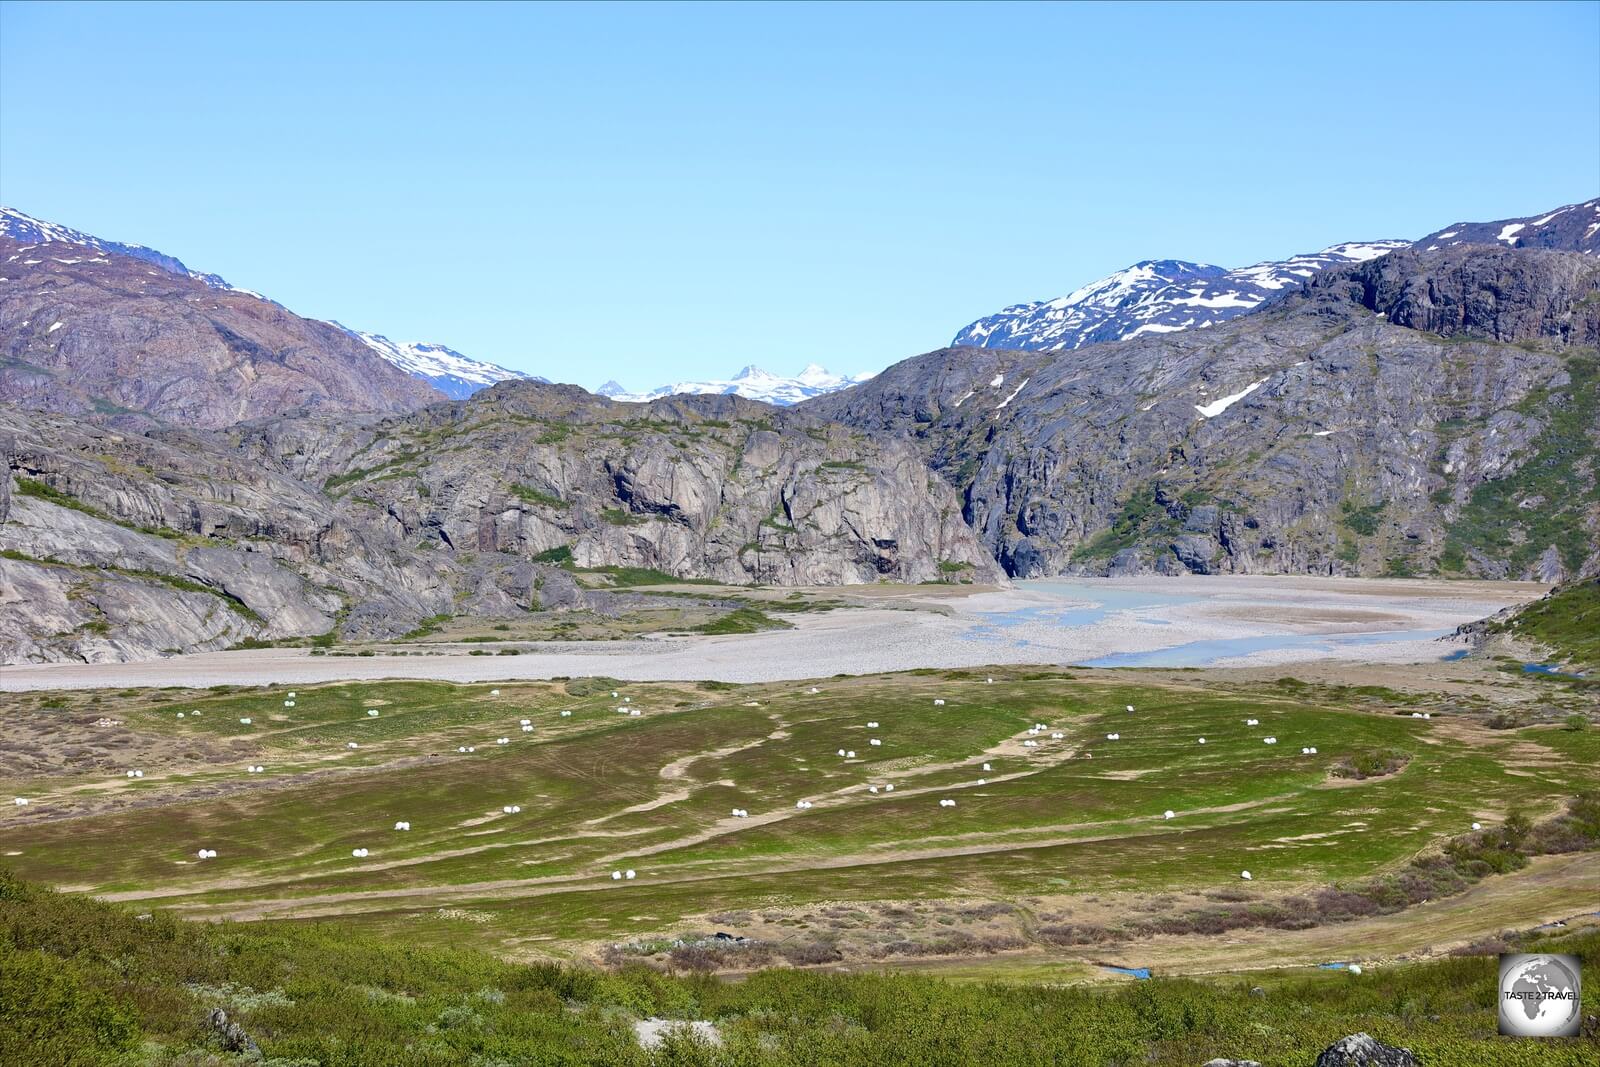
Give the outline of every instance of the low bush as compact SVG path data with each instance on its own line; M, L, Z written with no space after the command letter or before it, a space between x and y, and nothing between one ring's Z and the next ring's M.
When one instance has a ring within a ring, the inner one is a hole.
M1486 1064L1586 1067L1596 1061L1594 1037L1527 1044L1492 1036L1496 960L1477 955L1369 969L1367 973L1267 973L1202 980L1167 978L1102 986L959 983L922 975L794 970L837 960L833 947L816 941L785 947L787 967L759 970L731 982L700 973L691 953L680 976L629 963L610 971L554 963L512 964L473 950L428 948L347 925L262 923L239 925L182 922L42 889L0 872L0 1062L10 1065L213 1067L254 1062L275 1067L424 1067L514 1065L657 1067L952 1067L965 1064L1085 1067L1188 1067L1220 1055L1307 1066L1332 1042L1359 1030L1412 1050L1427 1067L1475 1067ZM645 1016L711 1021L724 1044L677 1042L648 1053L634 1039L631 1022ZM1600 969L1600 931L1504 938L1520 951L1576 952L1590 974ZM206 1019L218 1007L261 1047L261 1059L223 1052Z

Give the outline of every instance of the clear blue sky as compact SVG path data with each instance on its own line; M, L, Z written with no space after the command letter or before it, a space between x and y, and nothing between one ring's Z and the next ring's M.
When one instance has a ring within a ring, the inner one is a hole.
M7 3L0 7L0 198L9 206L107 238L146 243L312 315L407 339L444 342L470 355L593 387L611 376L636 389L691 376L725 376L750 361L786 373L813 359L841 372L875 368L944 343L966 322L1015 301L1056 296L1141 258L1180 257L1235 266L1353 239L1418 236L1450 222L1524 215L1600 194L1600 5L772 6L102 6Z

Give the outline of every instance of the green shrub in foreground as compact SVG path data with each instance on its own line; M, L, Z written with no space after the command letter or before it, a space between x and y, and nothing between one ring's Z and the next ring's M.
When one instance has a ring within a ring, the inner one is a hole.
M678 977L638 967L612 972L554 964L516 965L477 951L421 948L332 924L216 925L173 921L42 889L0 872L0 1063L220 1066L244 1061L222 1053L203 1025L209 1009L222 1006L259 1043L269 1065L318 1064L333 1067L534 1064L903 1067L945 1065L1194 1065L1221 1054L1308 1066L1323 1047L1356 1030L1413 1048L1428 1067L1593 1064L1600 1049L1593 1038L1529 1044L1494 1037L1494 958L1460 957L1352 974L1297 972L1201 980L1164 978L1124 985L1062 987L953 983L922 975L766 970L734 983L702 975ZM721 1050L681 1037L648 1054L633 1041L632 1020L642 1016L713 1020L724 1038ZM1591 931L1537 943L1581 955L1590 974L1600 973L1600 932ZM1583 1010L1594 1014L1600 1003L1591 981Z

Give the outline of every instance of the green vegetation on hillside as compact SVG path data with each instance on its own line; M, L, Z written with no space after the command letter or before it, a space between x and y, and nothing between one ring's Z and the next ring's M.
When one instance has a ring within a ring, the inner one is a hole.
M511 964L474 950L431 949L335 925L213 925L148 915L38 888L0 871L0 1062L71 1067L111 1064L159 1067L252 1062L225 1052L206 1018L223 1008L274 1067L431 1067L435 1065L737 1065L745 1067L1008 1065L1012 1064L1191 1066L1213 1056L1244 1056L1275 1064L1309 1064L1322 1048L1357 1030L1412 1049L1428 1067L1477 1067L1496 1064L1571 1067L1595 1062L1593 1038L1531 1043L1493 1036L1494 957L1482 954L1368 971L1364 974L1267 972L1203 981L1161 978L1111 987L958 984L921 976L767 970L734 984L698 975L672 976L635 966L613 973L568 966ZM721 1049L677 1036L651 1054L635 1044L632 1023L643 1017L709 1020L719 1030ZM1526 939L1523 949L1578 953L1590 974L1600 967L1600 933ZM1593 1014L1600 996L1588 982L1584 1010Z
M519 499L525 502L557 509L567 509L571 504L558 496L542 491L535 487L520 483L515 483L510 488L510 492Z
M417 639L437 634L441 629L453 616L447 614L438 614L420 620L418 626L401 636L401 640L408 640Z
M177 531L162 527L148 527L117 518L39 480L19 476L14 479L18 495L41 499L144 534L175 540L183 538Z
M609 524L619 526L639 525L647 521L645 517L634 513L622 508L609 508L601 511L601 518Z
M535 554L532 558L534 562L548 565L563 566L573 563L573 554L570 546L562 545Z
M604 567L570 568L575 574L600 576L605 579L604 584L615 587L623 587L672 584L719 585L714 579L678 577L653 568L622 566L602 566Z
M1558 390L1539 389L1518 406L1525 414L1546 421L1546 428L1535 443L1535 453L1510 474L1478 485L1449 529L1439 564L1442 571L1464 571L1470 551L1509 562L1512 575L1524 572L1550 545L1556 547L1569 571L1576 572L1592 549L1593 533L1585 527L1586 515L1600 504L1600 478L1590 465L1575 458L1594 454L1596 426L1600 426L1600 364L1592 357L1572 357L1566 365L1572 384Z
M1363 506L1354 504L1351 500L1347 499L1341 503L1341 522L1356 534L1365 537L1371 537L1377 533L1387 502L1381 501Z
M18 476L15 480L16 491L20 495L33 497L104 519L106 515L98 509L84 503L76 498L53 487L39 480Z
M402 465L418 458L420 453L409 450L402 450L394 457L382 463L366 468L356 468L328 477L323 484L323 490L330 493L343 486L387 472L392 472L396 475L402 475L409 472L395 470Z
M1522 608L1508 622L1493 624L1493 629L1499 632L1509 632L1548 646L1558 660L1566 664L1591 668L1600 667L1600 579L1592 579L1554 591L1549 595Z
M1157 501L1157 482L1135 488L1109 526L1096 532L1075 548L1072 557L1075 562L1101 561L1111 557L1121 550L1177 532L1179 525Z

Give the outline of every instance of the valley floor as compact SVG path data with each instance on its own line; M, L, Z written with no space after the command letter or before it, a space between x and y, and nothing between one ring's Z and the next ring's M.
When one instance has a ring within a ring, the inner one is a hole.
M1597 710L1585 684L1447 663L1460 679L1437 688L1411 667L1395 669L1411 688L1357 685L1293 668L1113 671L1011 666L746 685L589 679L462 684L400 680L188 691L133 689L14 694L0 719L0 793L29 801L0 809L0 863L47 884L192 917L252 921L340 918L420 942L475 944L510 958L652 958L718 928L766 946L760 953L716 954L719 970L773 962L916 966L939 957L992 957L1016 966L1103 959L1184 970L1416 952L1600 909L1582 900L1596 873L1592 854L1539 858L1527 870L1487 880L1473 829L1562 818L1574 795L1600 789L1600 730L1571 727ZM1420 931L1386 915L1428 914Z
M282 648L218 652L131 663L11 665L0 668L0 692L60 689L324 683L347 679L409 678L464 682L602 675L629 680L709 680L754 683L907 670L1021 664L1164 667L1253 666L1332 660L1382 664L1433 663L1466 646L1439 642L1455 627L1541 595L1546 588L1532 583L1253 577L1049 580L1019 583L1012 589L882 586L807 591L851 605L848 609L788 616L794 629L725 637L660 635L621 641L380 644L324 650ZM781 601L763 606L781 614Z
M151 662L0 669L0 784L0 826L0 920L51 946L38 917L163 932L179 917L187 938L280 947L288 969L160 980L142 1024L175 1051L195 1043L193 1018L222 1003L277 1051L337 1062L318 1042L312 986L287 975L327 944L334 958L438 957L482 975L473 990L529 981L646 984L658 993L593 1006L595 1047L571 1062L647 1062L629 1028L660 1014L716 1019L733 1045L749 1036L752 1063L887 1063L882 1054L775 1056L769 1016L716 1005L771 989L922 988L935 998L1088 995L1061 987L1130 981L1118 968L1149 969L1157 980L1103 991L1107 998L1200 997L1249 1020L1278 1008L1246 987L1295 988L1295 1034L1229 1030L1202 1043L1297 1063L1356 1025L1415 1043L1440 1065L1517 1061L1475 1009L1395 1013L1389 998L1355 1012L1346 998L1459 971L1483 987L1489 961L1443 959L1556 936L1590 947L1600 916L1600 708L1593 680L1523 671L1523 650L1507 636L1475 653L1438 635L1539 591L1526 585L1239 578L1200 581L1040 582L1006 590L878 587L849 591L846 608L789 612L796 629L732 636L572 643L553 653L477 654L456 635L386 648L233 652ZM1188 1023L1167 1038L1056 1063L1191 1062ZM392 1036L397 1048L477 1003L448 983ZM415 1001L415 976L383 965L387 979L344 968L377 1006ZM121 981L88 954L74 973L96 989ZM65 898L39 896L12 878L61 889ZM151 921L123 922L89 895ZM692 1009L670 981L710 998ZM373 1063L423 1062L377 1051ZM1327 969L1358 960L1367 976ZM705 1049L682 1062L724 1062Z

